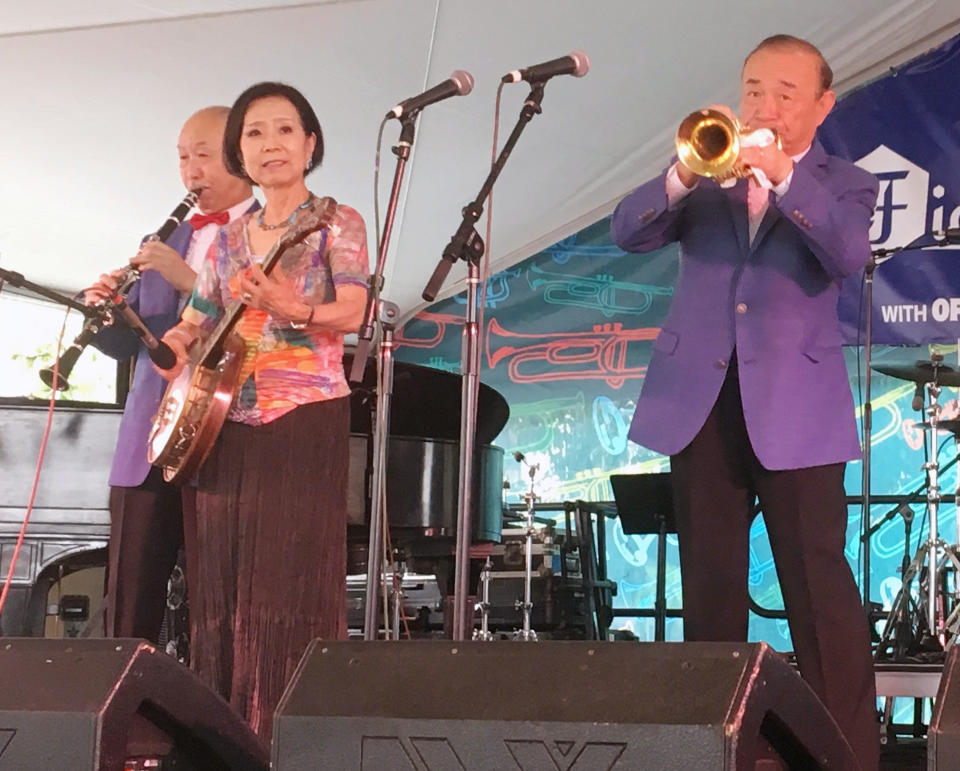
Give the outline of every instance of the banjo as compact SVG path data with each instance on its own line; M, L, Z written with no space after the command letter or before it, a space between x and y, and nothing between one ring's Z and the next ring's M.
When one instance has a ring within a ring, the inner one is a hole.
M194 345L182 372L168 385L149 434L147 457L152 464L161 467L165 481L178 484L189 481L207 458L222 427L240 384L238 380L245 354L244 341L234 328L248 305L240 300L227 309L223 317L202 345ZM296 222L297 228L286 233L278 240L263 261L262 269L268 276L286 250L328 225L336 211L337 201L328 197L320 200L318 206L300 214Z

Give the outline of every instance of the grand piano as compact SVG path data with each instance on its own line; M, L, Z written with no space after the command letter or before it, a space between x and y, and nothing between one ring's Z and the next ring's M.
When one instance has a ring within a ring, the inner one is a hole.
M105 565L109 523L107 479L119 422L120 410L57 407L37 499L7 603L0 620L0 634L7 636L39 636L43 634L48 592L57 579L88 567ZM461 377L445 371L397 362L395 368L387 478L387 513L394 545L402 547L411 560L428 559L445 576L456 530ZM24 517L46 415L46 405L0 405L0 572L7 575L14 545ZM478 408L477 455L475 460L472 529L476 541L499 541L501 528L503 450L490 444L506 423L510 412L503 397L493 389L481 384ZM351 572L366 570L366 529L370 508L371 417L374 406L375 362L369 362L363 383L352 392L348 511ZM97 637L100 630L87 630Z

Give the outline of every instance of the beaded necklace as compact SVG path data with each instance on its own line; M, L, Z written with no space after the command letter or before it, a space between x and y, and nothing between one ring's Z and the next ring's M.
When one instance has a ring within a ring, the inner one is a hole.
M264 223L265 207L261 209L257 218L257 222L259 227L264 230L274 230L287 227L293 223L296 216L299 211L308 207L311 203L314 197L310 192L307 199L293 211L289 217L281 223L270 225Z

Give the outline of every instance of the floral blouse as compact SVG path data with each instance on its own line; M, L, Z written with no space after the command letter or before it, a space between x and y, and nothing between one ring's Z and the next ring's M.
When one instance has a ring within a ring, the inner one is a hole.
M262 309L247 308L235 328L245 342L245 355L240 375L241 386L226 419L253 425L261 425L277 419L300 405L347 396L349 391L342 365L343 334L315 327L294 330L287 319L274 319ZM348 206L338 205L328 227L310 234L302 244L290 246L281 256L278 265L295 283L304 302L313 305L334 302L336 288L345 285L366 286L369 268L365 224L360 214ZM224 310L239 301L238 274L263 258L252 255L247 237L247 223L256 213L248 213L221 228L206 255L183 318L209 331ZM325 199L314 198L311 205L319 213ZM290 230L295 231L304 214L299 213Z

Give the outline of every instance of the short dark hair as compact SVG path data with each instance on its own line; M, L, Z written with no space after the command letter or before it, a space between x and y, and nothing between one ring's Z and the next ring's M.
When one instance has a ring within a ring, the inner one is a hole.
M224 164L228 172L253 184L243 165L239 147L245 115L251 103L259 99L275 96L284 98L291 102L299 115L301 125L306 135L314 134L316 140L309 167L305 171L305 176L321 164L324 152L323 136L317 116L307 100L299 90L287 84L267 81L254 84L243 91L233 104L228 115L224 132L223 154Z
M822 53L815 45L801 38L786 34L778 34L766 38L757 45L744 60L744 65L756 53L764 49L773 48L783 49L787 48L798 49L815 56L818 60L820 80L819 86L821 95L832 87L833 79L833 72Z

